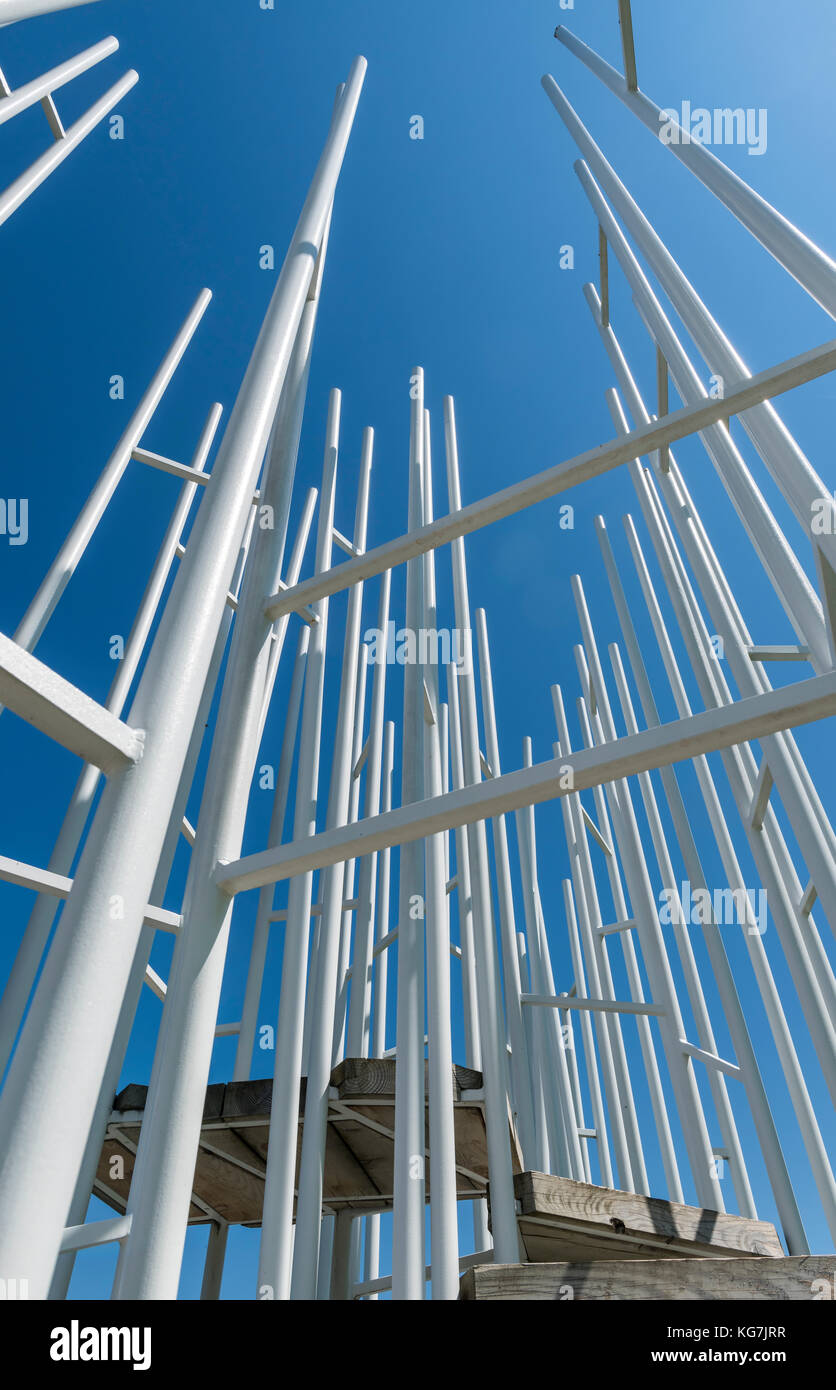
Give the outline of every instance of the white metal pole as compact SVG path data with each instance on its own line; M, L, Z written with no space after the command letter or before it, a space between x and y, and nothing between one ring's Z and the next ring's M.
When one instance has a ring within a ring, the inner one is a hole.
M708 149L681 127L670 112L664 112L642 92L630 92L621 75L564 27L560 26L555 34L658 138L667 126L671 138L663 141L674 155L712 192L774 257L831 316L836 317L836 263L755 191L729 169ZM543 77L544 89L552 99L553 78Z
M0 194L0 226L4 223L109 113L139 80L139 74L131 68L114 84L78 119L66 129L61 138L56 141Z
M703 925L703 933L754 1121L790 1254L805 1254L809 1252L800 1215L749 1031L721 934L717 930L713 920ZM658 710L603 518L596 517L596 526L606 571L646 724L650 726L660 723ZM663 768L660 774L680 850L692 888L707 889L706 880L684 800L673 768ZM629 698L619 659L615 673L624 710Z
M4 1136L0 1158L3 1185L10 1200L0 1227L0 1270L28 1278L35 1297L46 1292L135 952L155 869L184 762L256 482L310 284L317 240L321 237L362 82L365 62L357 61L304 208L225 435L130 713L133 726L146 729L146 751L141 761L108 781L61 920L61 934L68 943L57 972L47 960L0 1102ZM62 1143L43 1145L37 1124L25 1119L33 1105L62 1115ZM166 1287L175 1289L180 1250L167 1266ZM180 1174L189 1192L193 1171ZM197 1133L204 1101L197 1097ZM91 995L98 1000L95 1011L85 1005ZM183 1232L169 1231L171 1241L181 1241Z
M583 1167L577 1117L571 1087L567 1054L558 1011L546 1010L542 1019L535 1017L534 1028L539 1044L539 1067L542 1086L542 1101L549 1145L555 1161L559 1154L565 1176L583 1179ZM516 813L516 820L531 972L532 993L555 993L555 986L543 923L540 913L534 810L530 807ZM524 743L523 766L531 766L533 761L532 740L526 736Z
M94 2L94 0L0 0L0 27L31 17L35 17L67 9Z
M308 1005L311 1027L296 1216L296 1229L291 1295L292 1299L312 1300L316 1290L318 1245L322 1203L329 1089L335 1033L335 1014L339 987L340 945L346 865L340 862L320 875L321 910L316 978L311 981ZM366 649L360 642L364 586L357 584L349 593L344 639L340 694L333 748L326 827L348 823L354 763L355 721L360 670L364 673ZM357 550L365 549L374 436L369 428L364 432L353 542Z
M130 1209L135 1217L131 1235L123 1245L117 1282L118 1297L153 1296L170 1285L179 1268L203 1107L202 1095L208 1080L232 905L211 881L212 865L241 851L249 790L261 735L267 673L272 664L273 625L263 610L263 597L277 586L281 573L318 302L307 291L276 414L259 503L259 521L242 589L203 796L184 903L183 929L178 939L132 1186Z
M620 1027L616 1030L612 1025L615 1015L595 1011L594 1023L620 1188L630 1191L640 1191L643 1185L644 1161L635 1145L631 1112L634 1102ZM562 799L580 935L592 997L615 1000L616 996L605 943L598 930L603 925L585 831L577 793ZM572 745L560 687L554 686L552 692L561 754L571 767ZM633 1174L633 1159L638 1170Z
M751 373L670 252L558 88L549 93L566 126L584 156L600 186L621 217L677 311L713 375L724 384L748 378ZM828 490L770 401L762 403L737 417L796 515L805 533L809 535L815 502L828 495ZM836 535L827 534L814 539L832 564L836 565Z
M345 1056L352 934L352 925L356 912L356 907L344 907L341 918L336 1001L334 1015L332 1067L336 1066ZM365 719L365 708L367 696L368 647L362 643L358 665L355 705L354 737L351 756L352 768L357 768L361 762L364 745ZM352 773L350 790L348 822L356 824L359 818L362 768L356 777ZM356 903L355 887L357 860L353 858L345 863L344 902ZM355 1242L360 1238L360 1225L355 1227Z
M467 827L459 827L455 832L457 891L459 934L462 953L462 988L466 1055L467 1066L481 1071L481 1047L479 1031L476 974L473 931L473 914ZM457 791L465 785L464 780L460 706L458 690L458 671L454 662L447 668L447 689L450 717L452 788Z
M362 858L360 871L352 964L352 976L347 1037L347 1056L352 1057L368 1057L370 1053L374 936L378 855L374 854ZM387 661L384 652L378 652L378 659L374 671L366 772L364 811L366 818L378 814L381 808L381 790ZM387 572L381 579L378 608L378 633L385 635L388 630L391 584L391 573ZM378 1276L366 1274L367 1280Z
M382 950L377 954L374 975L373 1011L373 1024L369 1056L381 1057L386 1050L386 1030L388 987L388 950ZM385 847L380 851L378 865L378 880L376 910L377 925L376 930L377 942L381 942L389 932L390 878L391 848ZM381 814L391 810L395 727L390 720L384 727L383 760L381 787Z
M663 887L679 905L674 925L674 933L698 1038L702 1050L716 1057L719 1053L707 1007L668 850L649 773L640 773L638 778L640 790ZM753 1198L734 1118L729 1101L725 1077L718 1069L709 1066L708 1080L730 1165L741 1215L756 1217ZM584 720L588 743L607 741L599 709L595 719L594 731L588 714ZM623 706L629 734L638 731L627 691L619 687L619 694L626 698ZM617 673L620 667L616 658L614 668Z
M679 1170L656 1053L655 1043L649 1017L638 1015L636 1022L669 1196L673 1201L684 1201ZM617 843L607 807L606 791L600 786L593 789L598 828L614 853L605 856L616 922L626 922L630 917L625 898L617 856ZM644 999L644 990L637 952L631 929L615 933L621 946L632 999L638 1003ZM584 743L588 747L594 744L588 707L585 701L580 701L578 709Z
M736 669L746 688L752 679L752 664L747 651L751 640L729 585L672 455L669 456L669 472L656 475L689 560L705 574L707 565L711 581L707 591L713 622L735 628L729 654L735 654ZM777 823L770 812L765 819L762 833L751 839L756 856L777 858L779 874L767 884L769 893L788 923L795 920L796 926L786 928L792 934L800 933L802 945L815 954L823 986L833 992L832 973L811 917L780 907L788 884L801 900L796 871ZM836 855L836 838L791 735L783 734L780 739L795 767L794 796L800 791L806 804L797 809L803 823L816 823L816 833L828 846L831 863ZM590 285L585 288L587 299L634 419L650 419L610 324L601 326L598 296ZM658 538L668 524L658 514L649 475L633 460L628 467L657 550L661 543ZM732 700L719 663L697 659L709 705L719 706ZM750 750L743 748L730 756L739 766L738 773L750 802L757 769ZM701 624L699 635L694 629L694 642L707 650L709 635L693 601L694 619L688 619L682 607L683 634L691 621ZM613 395L607 396L617 429L625 435L629 428ZM690 582L680 565L677 582L685 595L690 589ZM761 689L770 689L762 670L756 677ZM714 595L725 604L721 614L714 608ZM675 548L670 553L670 565L677 567ZM793 956L798 948L791 940L787 949Z
M106 707L117 715L121 714L141 661L155 613L160 603L197 487L196 483L186 483L182 489L150 576L106 702ZM0 1078L5 1070L24 1014L57 910L58 900L40 893L33 908L0 1002ZM100 779L99 769L88 763L79 777L48 864L50 872L69 875ZM203 472L223 409L216 403L210 410L191 463L196 472Z
M80 1224L84 1221L94 1183L113 1100L119 1082L140 996L146 982L146 967L154 938L153 929L144 925L131 971L87 1143L66 1224ZM195 722L152 889L152 897L161 902L164 898L176 852L182 833L182 823L201 750L232 622L233 610L228 604L221 621ZM62 1254L58 1260L49 1293L50 1300L66 1297L72 1270L74 1255ZM255 509L251 508L250 520L242 541L231 590L236 591L249 546Z
M669 1196L673 1201L684 1201L679 1170L656 1053L655 1042L649 1018L639 1014L636 1022ZM621 946L632 999L639 1002L644 997L637 951L631 930L617 932ZM617 856L614 852L606 857L606 866L612 896L616 922L626 922L629 917ZM612 849L616 848L614 835L609 816L604 787L598 786L593 793L599 830ZM585 702L579 711L585 745L591 746L593 742L587 707Z
M428 1075L430 1171L431 1285L433 1300L457 1300L459 1291L456 1146L454 1124L450 957L450 931L446 852L448 833L444 831L425 840ZM440 733L439 670L440 650L436 645L435 659L418 668L424 681L425 703L423 736L424 788L429 797L443 794ZM431 552L424 560L424 625L429 632L439 634L434 556ZM424 411L424 522L433 520L432 465L429 411Z
M749 842L768 894L771 910L826 1080L836 1100L836 1035L830 1003L834 994L833 976L825 956L823 969L814 964L810 949L812 938L800 935L797 925L798 904L789 897L787 877L776 857L774 841L763 830L754 829L749 816L755 786L738 757L736 772L730 775ZM822 885L820 896L826 911L832 903L835 888L833 860L819 821L811 813L795 762L789 755L785 740L766 735L760 745L814 882ZM725 642L730 665L735 654L735 636L726 604L713 582L702 547L697 543L689 555L703 593L707 594L712 617ZM750 672L740 659L732 667L745 696ZM634 550L638 539L631 529L630 542ZM831 921L836 921L836 905L829 914Z
M14 642L32 652L88 545L131 459L132 451L137 448L212 298L211 291L202 289L132 416L98 480L58 552L14 633Z
M425 1221L425 1048L424 929L425 893L423 845L418 840L402 847L399 856L398 955L397 992L397 1079L395 1121L394 1187L392 1271L392 1300L422 1300L425 1295L424 1225ZM416 660L404 666L402 744L401 804L422 801L425 794L422 752L424 709L423 680ZM417 530L423 525L425 449L423 369L416 368L411 375L411 401L408 530ZM405 628L416 646L420 629L424 626L424 559L420 555L407 563Z
M298 1141L298 1121L312 886L312 874L301 874L290 882L276 1038L276 1049L258 1276L259 1297L284 1300L290 1296L293 1249L293 1213ZM328 615L328 600L322 600L316 607L318 621L312 629L307 665L297 773L294 836L314 834L316 826L321 728ZM316 572L329 567L332 559L336 474L339 440L341 394L335 390L330 395L316 550Z
M833 666L821 604L782 530L724 425L715 425L701 435L701 440L725 487L782 604L800 638L816 656L817 669L824 670ZM586 165L580 162L575 166L582 186L634 293L635 301L651 335L662 352L680 396L686 405L707 397L708 392L679 340Z
M468 829L480 1038L486 1103L486 1122L491 1195L491 1221L497 1262L515 1263L519 1250L508 1126L508 1073L504 1021L499 1017L497 955L492 916L486 830L484 821L478 821ZM472 670L460 675L462 748L465 783L472 786L481 780L475 682ZM456 621L460 633L472 634L463 537L458 536L451 545ZM453 398L445 397L444 405L449 507L451 514L461 510L458 450Z
M721 1212L725 1209L691 1058L682 1053L680 1041L685 1033L673 978L658 917L656 904L645 861L629 788L625 779L615 788L611 801L616 832L620 842L627 883L654 1003L664 1008L659 1026L698 1200L703 1205ZM573 589L603 728L608 738L616 736L596 643L580 579L573 575Z
M22 111L37 103L101 61L119 48L118 39L110 36L36 78L11 91L8 95L0 97L0 124L7 122Z
M584 1058L593 1116L595 1123L596 1145L602 1186L613 1188L614 1182L609 1145L606 1116L596 1055L592 1018L588 1011L581 1012L580 1024L584 1043ZM587 985L573 889L573 880L567 878L563 883L564 909L577 993L586 997ZM568 842L572 827L568 805L562 807ZM578 882L579 894L583 894L583 884Z
M533 1115L527 1050L520 1000L521 991L506 819L499 816L492 823L498 897L505 1005L511 1054L512 1091L523 1158L528 1154L533 1140ZM476 611L481 698L487 759L494 775L499 775L501 768L489 644L485 611L481 608Z
M233 1074L233 1080L245 1080L250 1075L267 950L274 896L274 884L260 889ZM288 702L284 735L278 770L268 842L272 844L281 842L286 813L294 751L298 729L310 633L309 625L303 623L300 628Z
M753 965L816 1182L831 1227L836 1230L836 1187L804 1075L784 1012L782 1001L767 958L759 926L750 903L744 879L706 759L700 756L694 762L728 882L733 889L738 889L743 906L745 925L744 937ZM680 713L690 713L690 706L654 589L639 545L634 543L631 548L667 674ZM694 640L686 623L681 629L696 676L706 682L707 672L701 665L711 666L706 650ZM665 552L660 552L664 578L676 608L677 588ZM740 774L732 760L726 760L726 768L734 790ZM772 874L765 879L772 904Z

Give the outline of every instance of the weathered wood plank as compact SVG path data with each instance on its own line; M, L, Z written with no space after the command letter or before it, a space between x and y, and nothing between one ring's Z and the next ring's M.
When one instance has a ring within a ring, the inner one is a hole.
M569 1262L514 1265L487 1265L471 1268L462 1276L460 1298L469 1301L811 1301L822 1295L824 1280L832 1287L836 1269L836 1255L802 1257L719 1259Z
M391 1209L394 1178L394 1131L396 1068L395 1059L345 1059L329 1078L340 1099L332 1103L327 1128L323 1201L330 1209L355 1208L360 1212ZM207 1089L193 1188L195 1194L231 1223L253 1226L261 1223L273 1080L267 1078L215 1084ZM475 1181L461 1173L456 1187L462 1196L482 1195L488 1175L484 1115L479 1097L462 1101L463 1094L481 1090L482 1074L469 1068L454 1066L450 1074L454 1101L457 1163L477 1176ZM125 1131L132 1143L138 1144L148 1087L128 1084L115 1099L110 1129L99 1161L98 1178L113 1195L112 1205L123 1211L133 1168L133 1155L117 1142L116 1127ZM124 1177L110 1180L111 1157L124 1156ZM297 1177L305 1099L305 1078L301 1081ZM514 1131L508 1130L516 1172L519 1168ZM190 1221L208 1220L200 1208L192 1206ZM428 1193L432 1167L428 1165Z
M783 1257L784 1252L774 1226L770 1223L579 1182L546 1174L528 1172L515 1176L515 1195L520 1205L519 1223L528 1259L532 1262L607 1259L647 1259L663 1252L671 1258L704 1255Z

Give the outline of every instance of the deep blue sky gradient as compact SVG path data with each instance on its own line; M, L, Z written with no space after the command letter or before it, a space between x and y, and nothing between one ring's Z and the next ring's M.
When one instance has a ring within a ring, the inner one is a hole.
M196 293L208 284L215 299L143 443L187 461L211 401L231 407L276 276L259 268L259 246L272 243L280 265L327 128L335 88L357 52L369 58L368 77L338 192L298 476L296 514L305 488L319 483L328 390L343 389L343 437L337 526L350 533L362 427L376 427L371 544L405 529L410 369L423 365L434 423L437 512L444 511L442 395L456 396L465 502L612 437L604 392L614 381L580 290L598 275L596 223L571 168L577 152L538 84L550 70L754 371L832 337L830 321L708 193L551 36L562 21L617 65L621 61L615 0L580 0L567 12L553 0L279 1L271 12L251 0L110 0L0 31L0 65L14 87L113 31L121 51L57 95L65 126L130 65L141 81L118 107L127 124L124 143L100 128L4 226L0 302L3 342L2 496L30 498L29 543L13 548L0 536L0 629L11 633ZM767 107L770 145L761 159L727 147L721 157L828 251L834 247L833 13L824 0L707 0L698 7L634 0L640 84L660 105ZM576 624L568 579L582 573L602 646L619 636L591 523L602 510L640 612L620 516L638 509L625 470L575 490L576 530L560 531L553 501L468 539L472 603L488 609L504 770L520 765L522 737L532 735L537 759L549 757L553 732L549 684L562 682L574 724ZM37 650L39 656L100 700L114 676L109 637L127 633L179 485L134 463ZM0 721L2 853L46 865L78 772L77 761L9 714ZM795 640L701 446L690 440L676 451L757 641ZM731 930L726 937L815 1251L830 1245L741 939ZM560 988L572 981L559 886L567 870L559 808L538 810L541 888ZM787 396L779 407L827 483L832 486L832 379ZM614 266L611 315L647 401L655 396L655 356ZM50 134L37 107L6 126L0 144L2 187L45 148ZM254 903L237 907L220 1017L239 1018ZM766 942L820 1111L831 1113L772 928ZM224 1297L252 1297L257 1232L232 1231ZM160 1004L145 992L123 1080L147 1080ZM4 885L0 965L5 976L31 906L30 893ZM80 1257L72 1293L106 1297L115 1255L111 1249ZM832 730L826 725L799 734L832 812ZM743 452L809 571L805 539L747 443ZM774 1215L745 1103L736 1108L762 1216ZM278 760L289 661L285 663L259 763ZM205 1227L189 1233L181 1293L198 1296ZM264 847L271 797L256 788L245 848ZM641 632L664 718L675 713L644 619ZM278 930L270 954L262 1016L273 1019L282 941ZM706 824L690 768L681 777L699 841ZM336 677L344 599L333 601L331 669ZM211 1079L228 1078L234 1042L218 1044ZM452 626L448 557L439 557L439 592ZM188 858L180 854L167 904L178 906ZM652 1136L647 1145L655 1191L665 1190ZM108 399L111 374L125 376L126 400ZM574 244L576 270L559 269L559 247ZM154 965L167 974L169 938L155 946ZM749 883L758 884L742 836L735 834ZM403 575L395 582L393 617L403 620ZM408 138L412 115L424 116L425 140ZM643 1124L653 1134L644 1087L636 1081ZM801 668L770 668L776 683L797 678ZM377 585L368 585L368 624L374 624ZM325 728L332 728L336 682L332 679ZM705 857L719 887L723 882L715 855ZM731 1047L717 1019L720 1051Z

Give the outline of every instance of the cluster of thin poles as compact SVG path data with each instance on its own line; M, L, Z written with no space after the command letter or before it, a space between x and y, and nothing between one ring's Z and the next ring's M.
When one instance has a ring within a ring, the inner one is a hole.
M118 40L112 35L53 68L13 89L0 68L0 124L4 124L28 108L40 104L53 138L53 144L0 194L0 224L4 223L45 180L114 109L125 94L139 81L139 74L131 68L72 124L65 129L53 95L78 76L102 61L119 48ZM92 0L0 0L0 28L22 20L87 3Z
M789 1253L809 1252L802 1214L748 1022L755 991L777 1055L820 1207L836 1239L836 1187L801 1055L811 1052L833 1095L836 986L818 916L836 924L836 841L791 729L836 711L832 616L836 539L810 529L825 486L773 407L773 397L836 367L833 342L753 377L551 77L543 85L584 157L575 168L598 224L602 286L583 291L618 384L607 396L616 434L611 442L474 503L463 504L454 402L444 399L446 512L436 518L431 422L420 368L410 378L409 498L405 532L371 549L368 540L374 433L364 432L352 538L336 529L341 395L330 395L321 489L307 493L289 546L294 479L333 200L366 69L358 58L336 100L327 141L211 473L205 471L222 409L213 405L188 466L142 448L142 437L210 300L201 293L13 637L0 641L0 699L86 759L47 870L0 858L0 877L38 893L1 1006L0 1275L27 1280L33 1297L65 1297L78 1249L118 1241L114 1298L175 1298L192 1203L211 1226L202 1296L219 1297L228 1226L192 1188L215 1038L238 1037L232 1080L248 1079L265 1010L275 1018L275 1062L256 1293L261 1299L379 1297L453 1299L468 1262L520 1260L513 1165L654 1195L725 1211L721 1164L728 1163L734 1211L756 1217L751 1162L763 1167ZM629 583L601 516L594 523L621 637L603 654L579 576L571 584L580 632L575 743L561 687L554 686L554 755L539 765L526 738L520 769L503 775L486 613L471 610L464 536L626 464L662 588L631 517L625 519ZM132 460L179 477L182 488L106 706L98 706L39 662L32 652ZM393 1187L369 1213L329 1208L324 1192L328 1118L340 1116L330 1077L341 1058L396 1058ZM698 433L799 641L794 647L756 646L671 448ZM85 1222L91 1191L119 1205L95 1175L142 988L165 1001L126 1212L112 1221ZM755 193L686 136L671 148L830 313L836 304L836 266ZM393 572L405 565L405 630L440 633L436 564L448 549L452 573L452 629L475 636L477 662L440 665L424 650L402 667L367 661L365 623L389 630ZM267 848L242 857L251 786L291 623L298 624ZM650 413L610 321L610 253L619 262L658 357L659 401ZM480 1072L490 1205L457 1158L453 1060ZM218 1018L235 896L258 891L244 1002L236 1024ZM673 856L694 890L707 888L720 861L753 973L744 985L720 915L706 914L694 940ZM817 593L731 435L735 416L815 548ZM535 804L559 801L571 872L551 917L541 901ZM557 35L651 128L658 110L637 88L628 6L621 5L627 80L561 28ZM323 759L330 597L347 590L335 724ZM621 228L620 218L724 393L711 396ZM222 667L224 671L196 828L184 815ZM738 856L741 834L767 892L772 933L763 939ZM192 847L181 912L161 908L180 837ZM271 924L284 928L279 1000L264 997ZM773 691L764 663L790 659L812 666L812 677ZM148 964L157 929L177 937L167 983ZM709 835L699 847L677 763L686 763ZM709 753L720 758L739 826L733 833ZM744 1100L757 1141L746 1155L738 1125ZM60 1143L42 1143L42 1115L60 1116ZM453 1059L453 1021L460 1004L465 1058ZM462 1186L472 1207L473 1236L462 1237ZM660 921L659 886L674 905L670 927ZM300 578L316 517L313 574ZM788 1012L776 968L796 994ZM288 880L286 906L276 907L275 884ZM683 404L669 411L670 378Z

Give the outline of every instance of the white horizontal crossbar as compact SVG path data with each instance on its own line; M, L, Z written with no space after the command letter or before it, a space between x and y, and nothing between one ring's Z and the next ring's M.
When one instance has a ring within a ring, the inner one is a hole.
M459 826L482 821L529 806L664 766L836 714L836 671L804 681L574 753L570 760L557 758L366 819L217 866L214 880L230 895L375 852L381 849L418 840ZM573 785L567 788L569 768Z
M836 339L727 389L725 398L707 398L597 447L403 535L266 599L266 613L273 620L395 567L419 555L435 549L587 481L704 429L733 413L739 413L836 369Z
M11 92L0 100L0 124L4 123L57 90L117 50L119 46L117 38L110 36Z
M143 732L131 728L4 634L0 634L0 703L78 756L107 773L114 772L139 760L143 745Z
M31 889L63 900L68 897L72 887L72 879L5 856L0 855L0 880ZM144 920L145 925L175 933L179 930L181 923L180 915L157 906L147 905Z
M556 996L544 995L522 994L520 1000L523 1005L564 1009L575 1009L583 1011L659 1016L663 1015L664 1011L661 1007L645 1002L619 1001L596 998L577 998L565 994Z
M615 934L633 929L637 925L635 919L631 918L623 921L619 921L596 928L598 935L605 936Z
M740 1078L741 1070L737 1064L729 1062L681 1038L682 1051L687 1055L706 1064L731 1077Z
M61 1253L90 1248L126 1239L131 1231L132 1215L123 1215L116 1217L65 1228L60 1247Z
M132 452L130 457L134 460L187 481L191 481L205 486L209 482L210 474L188 465L182 464L165 456L159 455L143 448L137 447Z
M753 645L748 648L749 659L754 663L779 662L802 662L809 661L811 657L810 647L794 644L790 645Z

